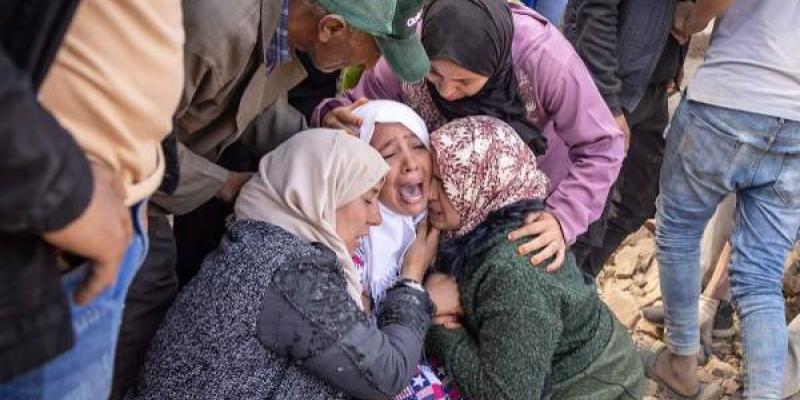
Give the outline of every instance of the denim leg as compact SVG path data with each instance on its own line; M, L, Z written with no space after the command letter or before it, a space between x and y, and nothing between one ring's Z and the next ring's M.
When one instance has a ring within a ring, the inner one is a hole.
M732 254L730 272L732 294L741 322L744 356L743 380L744 386L744 398L763 399L782 399L783 375L787 345L787 338L782 281L784 260L793 245L800 220L800 166L800 155L767 154L759 163L755 172L752 186L738 192L736 222L732 242ZM787 194L786 201L776 194L776 186L783 184Z
M534 7L535 11L545 17L552 24L560 27L562 15L566 6L567 0L537 0Z
M62 285L69 299L73 329L75 334L75 343L72 348L40 367L16 378L0 387L0 398L7 400L84 400L106 399L110 391L115 348L120 324L123 305L127 289L147 251L147 237L144 225L144 208L143 203L132 208L134 223L134 235L121 263L116 284L105 290L88 305L80 306L74 303L72 299L74 292L89 272L89 265L83 265L65 275L62 279Z
M725 194L725 188L718 183L718 178L726 172L725 162L738 148L735 143L718 143L715 136L708 133L707 128L692 112L692 104L684 99L677 110L666 139L666 150L661 172L660 183L661 192L657 201L657 224L656 237L660 284L664 304L666 321L666 342L672 353L680 355L695 355L699 349L698 304L701 287L699 257L699 244L705 226Z

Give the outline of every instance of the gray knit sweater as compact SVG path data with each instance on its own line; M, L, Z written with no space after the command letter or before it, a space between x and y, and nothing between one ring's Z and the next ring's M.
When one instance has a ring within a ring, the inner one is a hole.
M344 277L333 252L321 245L307 243L278 227L262 222L245 220L233 223L218 249L206 258L199 274L178 297L153 341L137 387L128 394L128 399L293 399L386 398L401 390L407 383L420 356L425 332L430 324L431 303L426 293L402 286L390 289L378 321L370 320L347 295Z

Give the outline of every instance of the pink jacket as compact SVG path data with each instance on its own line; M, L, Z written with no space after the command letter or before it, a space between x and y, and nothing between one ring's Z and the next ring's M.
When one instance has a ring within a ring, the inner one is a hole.
M555 27L527 7L511 4L515 29L512 56L522 95L527 104L530 119L542 129L548 140L548 151L537 159L539 166L550 178L551 182L546 203L550 211L558 218L567 243L572 244L577 236L586 231L589 224L599 218L603 210L609 190L617 178L624 155L624 139L610 111L598 91L590 74L570 44ZM326 113L336 107L349 104L361 97L403 101L403 84L391 70L385 60L381 60L373 69L365 72L357 86L340 97L323 101L314 112L312 125L318 125Z

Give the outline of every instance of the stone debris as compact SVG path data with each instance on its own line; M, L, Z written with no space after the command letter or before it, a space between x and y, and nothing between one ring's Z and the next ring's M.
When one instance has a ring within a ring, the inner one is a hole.
M628 237L598 278L597 282L601 297L617 317L632 333L633 339L643 345L649 346L656 341L663 341L663 329L641 318L640 307L661 303L661 296L658 278L658 263L655 257L654 222L651 220L641 229ZM706 364L698 370L700 380L705 385L700 399L713 400L732 400L741 398L741 378L740 373L742 354L741 336L738 330L738 320L733 318L737 332L733 337L724 339L713 339L713 353ZM784 280L784 288L787 298L787 316L789 320L800 313L800 247L796 247L788 261L790 265ZM643 394L645 399L659 400L669 398L664 391L659 389L656 383L648 379Z

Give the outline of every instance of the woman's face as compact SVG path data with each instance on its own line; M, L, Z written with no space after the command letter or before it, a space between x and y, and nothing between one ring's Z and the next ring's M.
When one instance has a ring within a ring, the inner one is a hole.
M463 68L451 61L446 59L431 60L431 68L426 77L436 88L441 97L449 101L453 101L474 95L481 90L488 80L488 77L473 72Z
M344 241L349 252L353 253L357 247L360 239L368 234L369 227L380 225L382 222L378 205L378 195L383 184L383 179L380 182L364 194L357 198L343 205L336 210L336 231L340 238Z
M431 158L430 153L420 139L410 130L400 123L377 123L370 144L381 154L390 167L380 194L380 199L384 206L397 213L409 216L416 216L425 210L430 186L431 174Z
M449 200L445 192L435 154L432 161L433 165L433 175L428 203L428 221L435 227L443 231L451 231L456 230L461 227L461 220L459 215Z

